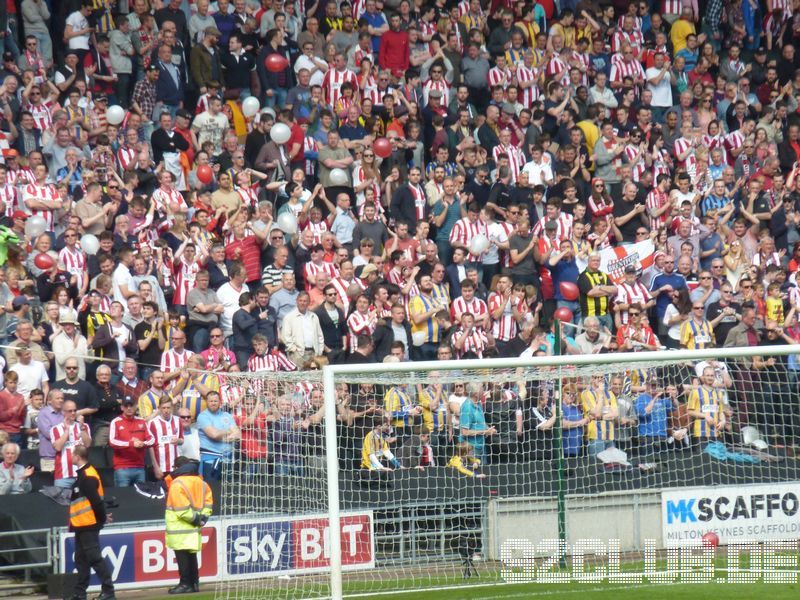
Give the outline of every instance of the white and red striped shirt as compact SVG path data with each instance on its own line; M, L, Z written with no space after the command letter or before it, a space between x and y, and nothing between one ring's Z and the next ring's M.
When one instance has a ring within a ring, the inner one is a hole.
M27 167L22 167L18 169L7 169L7 183L16 186L25 186L35 182L35 177L31 169Z
M645 76L644 70L640 62L634 60L628 61L623 60L615 61L612 60L612 65L610 73L610 81L615 82L622 83L625 77L630 77L634 79L634 82L637 78L644 80ZM635 87L634 89L639 89Z
M170 349L162 354L161 361L161 370L164 374L168 374L174 371L179 370L185 367L188 360L194 353L192 351L184 349L181 353L174 349Z
M337 267L332 263L322 261L321 265L317 265L313 262L309 262L304 265L304 278L306 282L306 291L310 290L313 286L310 281L315 278L318 273L323 272L327 273L331 279L338 277L339 273Z
M548 62L545 67L545 76L547 80L556 80L565 85L569 80L567 63L561 59L559 55L554 55Z
M196 276L202 266L196 261L189 263L182 255L179 260L179 265L173 265L175 276L175 289L173 299L173 305L185 305L188 294L195 286Z
M306 136L304 139L304 146L303 151L306 158L305 163L305 175L315 175L317 162L316 159L309 158L309 155L319 152L319 147L316 139L310 136Z
M633 16L634 23L633 28L633 32L641 32L642 28L643 22L642 18L638 16ZM626 17L629 16L629 13L625 13L620 15L618 19L618 32L623 33L624 22Z
M160 415L148 422L147 426L155 441L153 448L159 469L165 474L171 472L174 466L174 462L178 455L178 445L171 442L173 438L184 439L183 430L181 426L179 417L176 415L172 415L169 421L164 420Z
M520 88L519 101L524 107L530 109L533 105L540 98L540 93L538 85L534 83L535 84L525 88ZM516 75L518 83L532 81L536 82L539 77L539 71L535 68L528 68L523 65L517 67Z
M424 220L427 206L427 199L424 190L422 186L409 183L408 188L414 200L415 213L418 220Z
M32 115L34 119L36 128L43 132L48 129L49 129L52 123L52 112L55 107L54 103L45 100L38 105L30 104L25 105L24 109L29 111Z
M516 335L518 328L518 324L513 314L512 309L515 305L519 312L524 312L524 298L516 298L513 295L505 305L500 318L493 320L492 332L496 341L509 341ZM492 292L489 297L488 307L491 314L504 305L505 300L502 295L496 292Z
M350 303L347 292L350 286L355 282L362 290L366 289L365 284L359 278L354 278L349 282L337 276L336 278L332 279L330 283L335 289L337 293L338 299L342 307L345 317L349 314Z
M352 4L352 10L353 18L356 22L365 12L366 8L365 9L366 0L354 0Z
M466 312L470 313L475 317L476 321L480 320L484 315L488 314L488 305L482 300L475 297L468 302L462 297L458 297L451 303L451 314L456 322L460 322L462 315Z
M514 145L505 146L498 144L493 149L493 157L496 164L498 161L499 155L504 153L508 156L509 162L509 168L511 175L511 183L516 183L520 172L526 163L526 158L520 149Z
M456 358L460 359L465 353L474 353L479 358L483 358L483 354L488 345L488 338L482 327L474 327L467 335L463 327L459 327L452 337L452 344L456 354ZM460 341L464 337L462 348L456 348L456 342Z
M67 245L60 251L58 256L59 262L63 263L65 270L77 278L76 286L80 291L87 275L87 258L84 252L77 248L72 249Z
M666 149L662 148L658 151L658 155L653 160L653 173L654 181L657 181L658 175L664 174L671 177L670 157Z
M505 89L510 85L513 75L509 68L501 69L497 67L494 67L489 70L487 77L490 88L495 86L500 85Z
M726 136L719 133L715 136L703 135L700 142L710 151L717 148L721 150L723 157L723 161L727 163L728 158L727 155L727 149L725 145Z
M381 193L381 187L379 181L373 178L373 182L359 192L356 193L356 203L358 210L362 207L365 201L366 195L366 190L371 188L373 192L373 196L376 201L376 209L380 203ZM359 164L353 171L353 188L364 184L367 179L363 167Z
M669 194L666 192L662 192L657 189L652 189L647 196L645 203L649 213L656 210L659 210L669 203ZM667 210L659 216L655 216L649 215L650 227L653 230L657 230L661 227L666 225L671 211Z
M565 240L570 238L572 234L572 230L574 219L572 215L567 213L561 212L556 220L557 229L556 230L556 240ZM544 227L547 221L546 217L536 222L532 230L533 234L540 237L541 240L546 239L544 231Z
M53 210L49 209L35 209L30 206L30 201L36 200L53 202L61 199L60 194L54 185L46 184L41 186L35 183L25 186L23 194L24 204L30 211L32 215L38 215L45 219L47 226L47 231L53 231L55 222Z
M126 146L121 146L117 151L116 156L119 167L122 172L126 171L130 166L135 165L138 153L136 149Z
M198 115L208 110L209 106L209 101L212 94L206 93L201 95L200 95L197 101L196 106L195 114Z
M374 76L371 75L362 79L362 99L370 99L374 106L382 106L382 101L381 92L378 87L377 82ZM355 54L359 54L357 50Z
M735 164L736 159L733 155L733 152L737 150L743 146L745 139L743 134L738 130L736 130L724 137L723 146L728 164L732 166Z
M674 151L678 167L685 167L687 172L693 180L696 173L696 159L694 150L691 150L687 157L683 161L676 157L692 148L692 143L689 139L682 137L675 139L674 146Z
M683 4L683 0L662 0L661 7L661 11L664 16L672 15L676 16L680 16L682 9Z
M457 242L469 248L471 240L478 234L482 234L488 238L488 232L486 224L479 219L474 223L470 223L468 216L456 222L451 231L449 239L450 243ZM472 262L480 262L483 257L474 255L470 252L466 260Z
M247 207L255 209L258 204L258 190L256 186L236 186L234 189L239 195L242 200L242 204Z
M175 204L183 208L188 208L182 194L176 190L167 190L161 187L154 191L151 198L155 204L156 210L165 215L171 214L170 205Z
M248 372L262 372L293 371L297 370L297 366L283 353L277 350L273 350L263 355L252 354L249 358L247 364L247 368Z
M82 431L89 433L89 426L84 423L80 423L76 421L72 425L68 426L63 422L53 427L50 432L50 439L54 441L60 439L68 430L69 434L68 439L61 451L57 453L55 460L55 465L54 480L77 477L77 471L72 462L72 448L76 446L84 446L81 436Z
M9 183L0 186L0 201L2 201L5 207L4 215L8 218L12 217L14 212L19 208L17 203L18 197L16 187Z
M339 71L335 69L329 69L324 77L322 87L325 93L326 101L332 108L342 95L341 90L342 85L346 82L350 82L356 91L359 89L358 81L356 75L349 70Z
M369 314L362 313L358 311L354 311L347 319L347 324L349 336L349 346L350 352L355 352L357 347L357 337L360 335L367 335L371 336L374 332L376 327L376 321L372 320Z
M313 236L313 244L320 244L322 239L323 234L329 231L327 223L325 220L315 223L309 220L305 224L303 227L303 231L307 229L311 231Z
M628 33L620 29L614 34L612 41L612 52L616 53L621 51L623 45L627 43L633 48L634 52L638 52L644 45L644 41L643 36L640 30L635 30Z
M437 81L430 79L423 85L423 93L424 101L426 105L429 103L429 95L431 91L436 90L442 93L442 106L447 106L449 102L449 96L450 86L444 78Z
M646 170L646 165L644 157L645 153L641 153L638 159L634 162L634 159L639 151L639 147L632 144L628 144L624 151L632 170L632 175L633 181L638 182Z
M437 35L437 23L433 21L429 22L424 21L423 19L419 19L418 24L420 33L423 38L425 37L432 38ZM431 54L434 54L434 51L430 42L428 42L428 49Z
M618 290L615 302L629 305L635 303L641 304L643 306L652 299L652 295L646 287L640 281L635 281L632 285L622 282L618 284ZM621 323L626 324L628 321L628 310L624 310L620 314Z

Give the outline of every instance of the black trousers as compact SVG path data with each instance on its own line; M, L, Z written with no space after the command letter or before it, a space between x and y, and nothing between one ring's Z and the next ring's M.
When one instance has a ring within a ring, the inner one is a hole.
M74 591L74 596L81 597L86 597L86 593L90 580L90 570L93 569L100 579L103 593L114 593L111 571L101 554L98 529L75 532L75 555L74 560L77 571L77 581Z
M199 573L197 553L186 550L176 550L175 555L178 566L180 579L179 584L190 587L195 586L199 586Z

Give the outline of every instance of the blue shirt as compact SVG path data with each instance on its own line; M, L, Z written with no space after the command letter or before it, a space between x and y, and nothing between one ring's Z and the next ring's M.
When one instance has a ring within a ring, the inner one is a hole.
M232 443L220 440L213 440L207 436L204 429L210 426L218 430L226 431L236 425L232 415L220 409L214 414L207 408L197 417L197 426L199 434L200 446L201 451L218 454L224 457L231 457L234 447Z
M467 399L463 404L461 408L460 421L460 428L476 431L484 431L488 429L482 407L474 403L471 399ZM469 442L475 450L476 457L481 458L485 447L485 438L483 435L473 436L464 436L459 433L459 442Z
M576 283L580 273L578 269L576 260L574 258L570 260L561 260L553 266L549 266L553 281L555 295L555 299L565 301L560 289L560 284L562 281Z
M339 128L340 137L345 140L359 140L364 138L367 134L365 129L359 124L354 126L348 124L342 124Z
M650 413L646 413L646 408L652 399L651 395L645 393L640 395L635 402L635 408L639 421L639 436L652 437L667 438L667 419L668 415L674 408L672 402L667 398L662 397L656 400Z
M365 19L369 26L377 29L387 24L387 22L382 12L376 12L371 14L368 12L364 12L361 18ZM380 36L372 36L372 44L373 52L377 55L380 48Z
M435 241L448 241L451 232L456 222L461 219L460 203L456 200L451 204L447 210L447 215L437 232ZM433 215L437 216L445 210L445 206L440 200L433 206Z
M655 277L651 285L651 292L665 285L671 285L675 290L687 287L685 278L674 271L672 274L663 273ZM659 322L661 322L668 306L671 302L671 294L665 293L660 293L656 299L656 312Z
M683 57L685 60L685 67L683 72L688 75L695 67L698 61L699 55L699 51L692 51L685 47L676 53L676 57Z
M580 454L584 430L584 427L576 427L563 430L563 447L565 456L576 456ZM583 412L580 406L576 405L572 405L562 404L562 418L567 421L577 422L583 418Z

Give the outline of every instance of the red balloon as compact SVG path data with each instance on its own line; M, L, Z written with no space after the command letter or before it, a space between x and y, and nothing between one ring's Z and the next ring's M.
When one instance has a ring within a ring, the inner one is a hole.
M375 140L373 144L373 150L376 155L381 158L387 158L391 156L392 152L392 148L391 143L388 139L384 137L380 137Z
M265 60L265 67L271 72L275 73L280 72L286 69L289 65L289 61L283 56L276 53L274 53L267 56Z
M554 318L560 321L565 322L571 322L573 318L573 314L572 311L565 307L559 307L554 314Z
M576 284L572 282L566 281L562 281L559 285L560 292L563 298L568 301L576 301L579 296L579 290Z
M708 532L702 536L702 543L703 547L708 548L717 548L719 545L719 538L717 534L713 532Z
M211 167L207 165L202 165L197 168L197 178L204 184L208 185L213 181L214 177L213 171Z
M34 259L35 266L44 271L51 269L55 265L55 261L51 255L44 253L39 253Z

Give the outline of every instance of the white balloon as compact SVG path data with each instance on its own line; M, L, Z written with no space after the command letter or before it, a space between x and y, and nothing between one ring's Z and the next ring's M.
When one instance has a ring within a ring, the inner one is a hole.
M124 119L125 115L125 110L121 106L117 105L113 105L108 107L106 113L106 120L108 124L114 125L118 125L122 123Z
M25 227L25 232L28 237L32 239L39 236L45 232L47 228L47 224L44 218L38 215L34 215L27 219Z
M277 220L277 224L280 229L284 232L290 235L294 235L297 231L298 226L296 217L290 212L284 212L278 216Z
M331 185L336 186L343 186L349 184L349 177L347 173L344 169L338 168L333 168L330 173L330 179Z
M256 97L250 96L243 101L242 106L242 111L245 117L249 118L255 116L258 112L260 108L260 103Z
M289 127L282 123L277 123L272 126L270 131L270 135L273 142L277 144L282 144L287 143L291 136L291 131Z
M94 255L98 252L99 248L99 240L95 235L86 233L82 236L80 240L80 247L86 254L90 255Z
M271 116L273 120L276 118L276 114L274 110L270 107L266 107L260 110L262 115L267 115Z
M490 241L484 234L478 233L472 238L470 242L469 249L470 253L477 256L482 254L488 249L490 245Z

